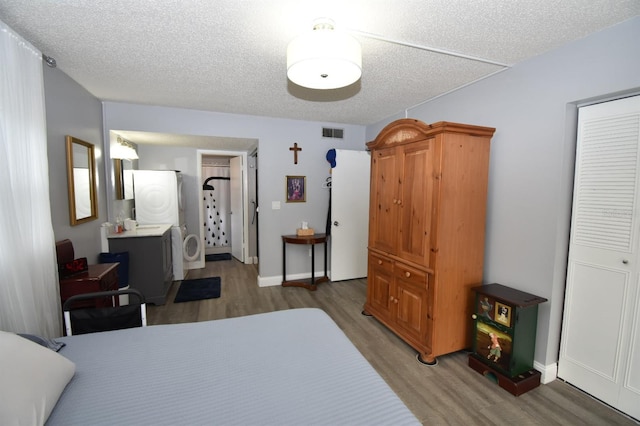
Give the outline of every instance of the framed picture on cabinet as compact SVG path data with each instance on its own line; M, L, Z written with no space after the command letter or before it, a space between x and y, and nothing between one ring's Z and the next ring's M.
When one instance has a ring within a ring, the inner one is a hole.
M496 302L494 319L495 321L508 327L511 327L511 307L503 304L499 302Z
M306 176L286 176L286 202L306 202Z

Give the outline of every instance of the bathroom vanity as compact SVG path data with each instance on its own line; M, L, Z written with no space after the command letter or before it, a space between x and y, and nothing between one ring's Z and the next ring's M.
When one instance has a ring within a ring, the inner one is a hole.
M139 226L134 230L108 235L110 253L129 252L129 287L139 290L145 297L147 303L159 305L166 303L166 296L173 279L171 241L171 224L159 224Z

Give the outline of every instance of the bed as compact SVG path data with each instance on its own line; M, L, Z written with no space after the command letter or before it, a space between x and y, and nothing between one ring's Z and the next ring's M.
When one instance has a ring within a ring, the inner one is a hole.
M327 314L316 308L303 308L205 322L153 326L65 337L55 340L66 345L57 353L75 364L75 373L60 396L47 421L47 425L113 425L171 424L196 425L209 424L232 425L376 425L415 425L420 423Z

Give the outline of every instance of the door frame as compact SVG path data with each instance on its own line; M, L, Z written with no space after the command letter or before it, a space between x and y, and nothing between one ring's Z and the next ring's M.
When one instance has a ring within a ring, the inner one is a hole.
M243 247L242 251L243 257L242 262L246 264L250 263L248 238L249 232L249 222L248 217L249 213L248 188L248 153L243 151L209 150L197 149L197 182L201 187L202 177L202 156L242 157L242 200L243 212L242 227L243 237L242 235ZM204 229L201 225L203 222L203 197L200 196L198 202L199 228L199 237L202 245L204 240ZM199 261L194 262L196 268L203 268L205 263L205 253L203 244Z

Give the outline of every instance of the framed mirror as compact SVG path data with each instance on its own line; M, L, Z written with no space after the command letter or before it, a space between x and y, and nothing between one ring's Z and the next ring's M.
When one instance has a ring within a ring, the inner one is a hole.
M67 168L68 190L70 221L71 226L97 219L98 215L96 180L95 158L94 145L71 136L66 135Z
M113 159L114 176L115 178L114 182L115 188L115 196L116 200L130 200L134 198L133 189L133 166L132 161L125 159Z

